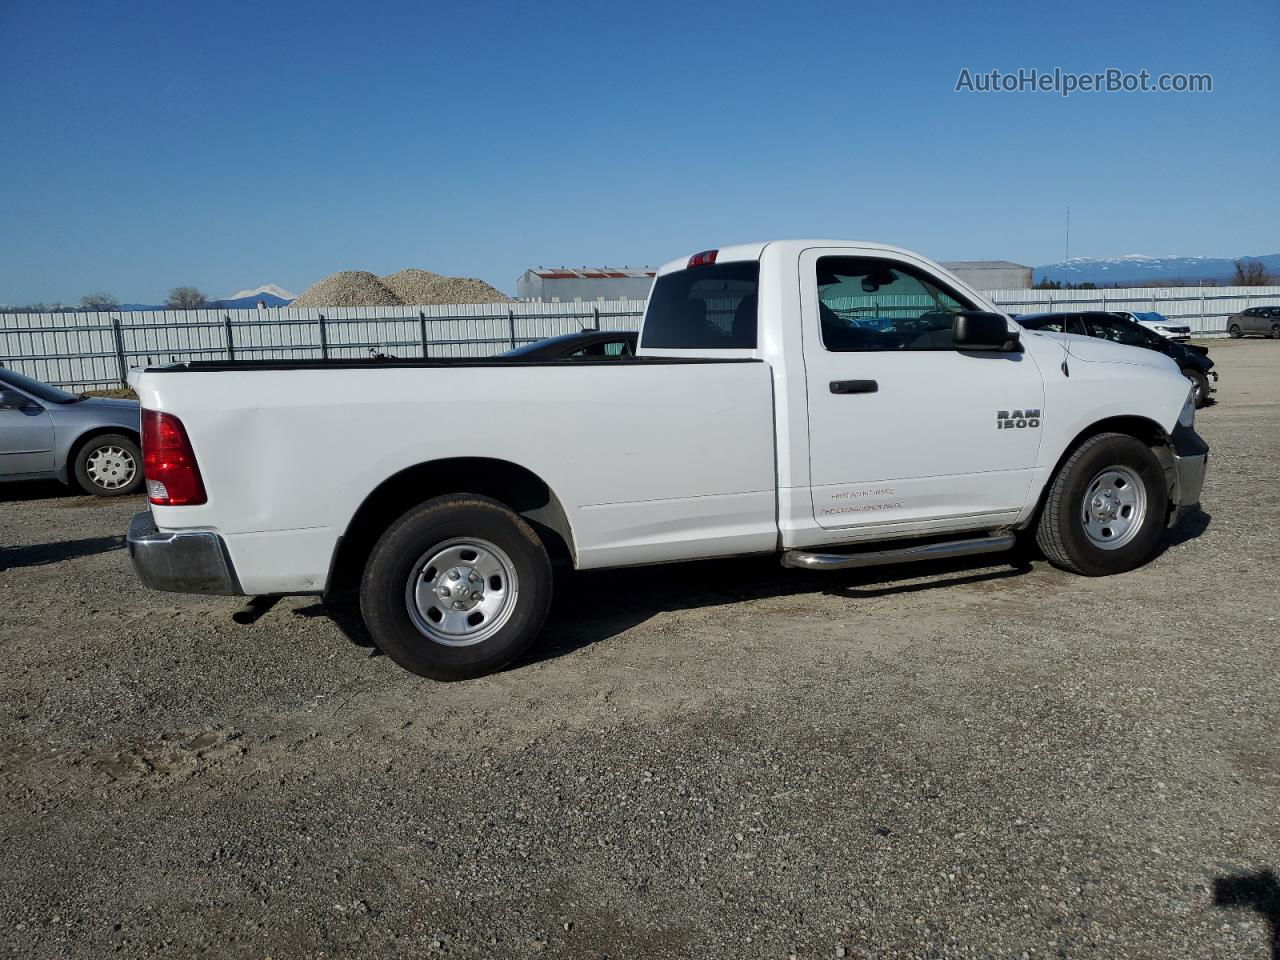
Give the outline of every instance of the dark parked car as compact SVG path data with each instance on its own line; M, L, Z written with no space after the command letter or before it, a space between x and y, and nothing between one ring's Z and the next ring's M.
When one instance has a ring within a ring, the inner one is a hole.
M1232 339L1250 335L1265 336L1280 339L1280 306L1260 306L1249 308L1228 318L1226 327Z
M524 361L568 359L599 360L634 356L638 334L631 331L586 331L552 337L524 345L503 353L500 357Z
M1193 344L1176 341L1160 335L1140 324L1120 315L1104 312L1081 312L1077 313L1050 313L1019 315L1016 322L1029 329L1090 336L1123 344L1146 348L1166 354L1174 360L1195 389L1196 407L1202 407L1209 403L1218 377L1206 348Z
M79 396L5 368L0 368L0 481L54 478L104 497L136 493L144 483L140 448L140 406L137 400Z

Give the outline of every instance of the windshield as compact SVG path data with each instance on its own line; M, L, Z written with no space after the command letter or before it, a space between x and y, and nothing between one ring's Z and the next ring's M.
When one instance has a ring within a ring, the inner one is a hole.
M76 403L81 398L62 390L8 369L0 368L0 384L8 385L19 389L43 401L58 404Z
M1135 313L1134 316L1141 321L1151 323L1166 324L1170 322L1168 318L1157 312L1143 312L1141 313Z
M697 266L660 276L655 283L644 319L642 346L646 348L751 349L757 346L757 297L759 273L759 261L740 261Z

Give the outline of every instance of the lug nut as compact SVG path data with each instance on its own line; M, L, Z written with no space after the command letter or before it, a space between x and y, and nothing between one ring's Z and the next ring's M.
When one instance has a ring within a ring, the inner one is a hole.
M449 571L448 575L449 579L456 581L456 580L460 579L460 573L455 569Z
M473 571L469 576L469 580L474 583L479 581L480 579L479 575Z
M476 600L480 600L483 595L480 591L473 591L471 594L472 599Z

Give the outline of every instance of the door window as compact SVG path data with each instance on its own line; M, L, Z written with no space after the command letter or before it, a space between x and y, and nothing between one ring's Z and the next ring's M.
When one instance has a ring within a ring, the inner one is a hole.
M1155 335L1151 334L1138 324L1121 318L1102 314L1096 314L1089 317L1090 324L1096 337L1127 345L1142 347L1149 347L1152 343Z
M823 346L830 352L955 350L952 331L955 312L975 309L973 305L923 272L906 264L877 258L857 257L821 257L817 260L816 277Z

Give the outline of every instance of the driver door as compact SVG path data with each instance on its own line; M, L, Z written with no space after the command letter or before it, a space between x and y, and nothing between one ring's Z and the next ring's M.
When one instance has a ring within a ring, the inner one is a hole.
M801 305L808 402L811 491L814 520L820 528L914 533L1012 522L1026 503L1040 443L1044 395L1041 373L1029 353L956 351L951 337L954 312L980 308L922 263L876 255L855 256L847 249L812 249L800 255Z

